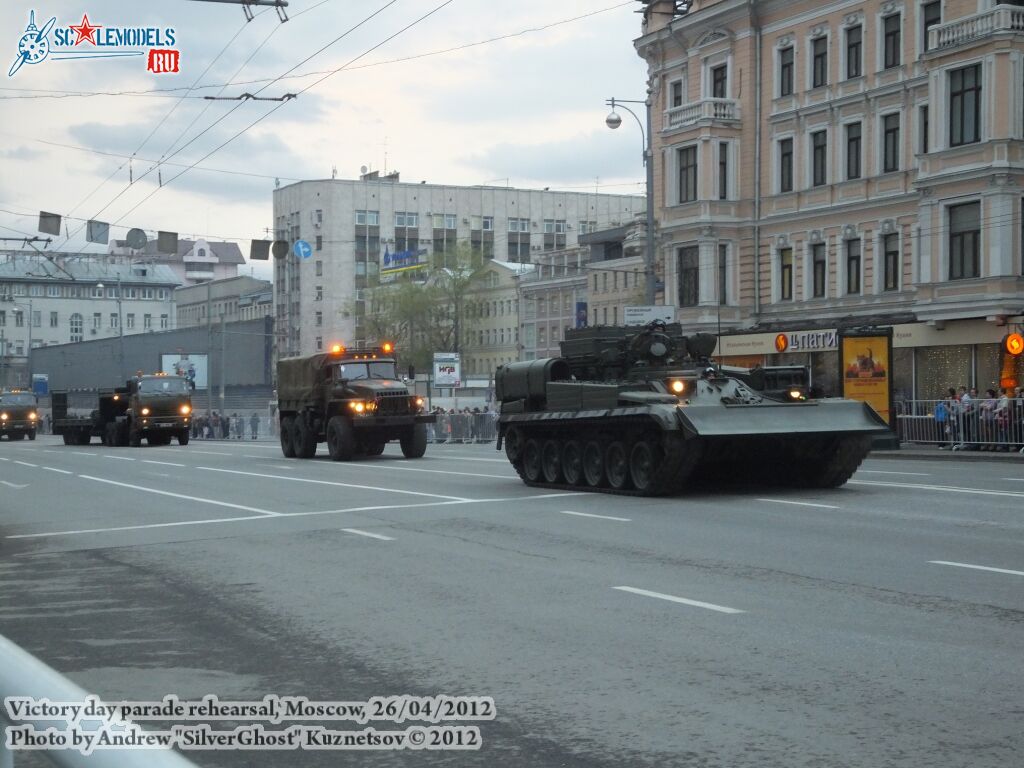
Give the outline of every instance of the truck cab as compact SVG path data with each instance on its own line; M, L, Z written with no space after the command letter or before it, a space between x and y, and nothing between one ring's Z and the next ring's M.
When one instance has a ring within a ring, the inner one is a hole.
M379 455L388 441L399 440L405 458L420 458L426 450L426 424L435 421L432 415L423 413L424 403L422 398L410 393L403 380L398 377L393 345L386 342L380 345L351 351L336 343L329 351L308 357L283 359L278 362L278 406L282 452L287 457L311 458L319 442L326 442L331 459L347 461L357 455Z
M182 376L173 376L159 373L151 375L140 375L128 381L126 386L128 403L125 415L127 422L127 436L129 445L138 446L144 436L150 445L168 445L174 437L182 445L186 445L189 440L192 408L190 395L191 391L189 380Z
M30 391L15 389L0 391L0 436L6 435L10 441L20 440L27 436L31 440L35 440L38 420L37 402L35 394Z

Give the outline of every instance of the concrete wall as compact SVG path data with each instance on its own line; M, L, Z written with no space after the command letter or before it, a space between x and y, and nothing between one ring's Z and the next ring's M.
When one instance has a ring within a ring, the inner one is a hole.
M117 338L51 346L34 350L32 364L34 374L48 374L50 389L98 388L114 386L139 370L149 373L159 370L161 354L187 353L208 354L211 384L216 388L220 383L222 337L224 350L225 386L269 386L272 382L271 356L273 325L272 317L257 320L226 324L223 338L218 324L212 327L212 344L208 337L206 327L188 328L165 332L134 335L123 337L124 359L120 364L121 341Z

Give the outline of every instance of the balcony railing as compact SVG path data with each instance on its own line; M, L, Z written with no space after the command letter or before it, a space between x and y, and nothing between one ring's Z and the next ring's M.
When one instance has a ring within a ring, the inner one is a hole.
M670 129L688 126L703 120L736 121L740 119L740 109L738 101L732 99L714 98L707 98L702 100L667 110L665 118L665 128Z
M987 11L936 26L929 30L929 50L954 48L992 35L999 32L1024 32L1024 7L1000 5Z

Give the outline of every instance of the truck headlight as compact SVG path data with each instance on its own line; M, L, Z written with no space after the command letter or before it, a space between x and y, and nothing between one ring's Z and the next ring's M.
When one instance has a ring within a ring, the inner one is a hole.
M0 421L7 421L8 419L8 414L6 413L0 413Z
M187 404L183 404L180 409L180 413L184 415L188 415L191 411L191 406Z
M366 405L361 401L353 401L349 403L349 408L358 413L363 413L366 409Z
M141 413L144 417L145 416L149 415L150 411L150 409L146 407L141 408Z
M38 417L36 412L32 412L29 414L29 418L31 421L35 421Z

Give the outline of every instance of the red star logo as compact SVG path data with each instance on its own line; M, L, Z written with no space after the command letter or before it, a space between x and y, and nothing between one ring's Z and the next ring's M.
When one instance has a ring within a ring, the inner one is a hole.
M74 44L76 46L86 40L96 46L95 31L103 27L99 25L91 25L88 18L87 14L83 14L83 20L79 26L69 25L69 28L77 34L77 38Z

